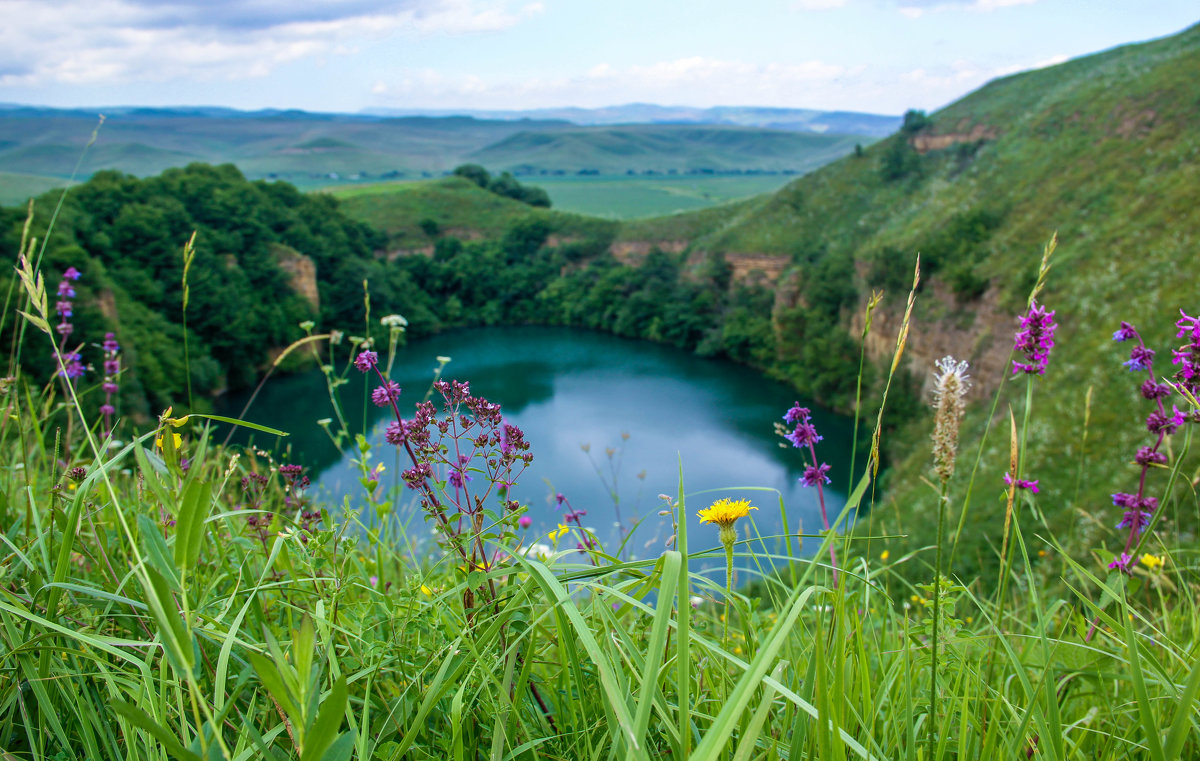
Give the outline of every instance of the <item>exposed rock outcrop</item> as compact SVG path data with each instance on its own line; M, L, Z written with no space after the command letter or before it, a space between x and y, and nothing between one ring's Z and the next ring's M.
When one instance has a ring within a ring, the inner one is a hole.
M306 299L315 309L319 309L320 304L315 265L310 258L287 246L277 244L273 244L272 248L278 267L289 276L289 284L292 289Z

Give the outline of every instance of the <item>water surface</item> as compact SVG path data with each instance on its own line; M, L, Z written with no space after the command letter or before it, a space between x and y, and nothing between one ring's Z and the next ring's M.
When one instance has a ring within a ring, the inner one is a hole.
M672 532L670 520L657 514L662 507L658 494L678 494L680 466L688 505L690 546L694 550L717 545L715 527L698 525L694 512L719 498L750 499L759 509L752 514L758 533L769 536L782 533L781 499L791 531L815 532L821 525L816 492L797 483L805 465L799 449L781 447L772 427L797 398L794 392L750 369L726 362L704 359L670 347L577 329L540 327L501 327L464 330L413 342L401 349L391 376L403 387L401 410L406 416L427 390L439 355L451 356L443 377L470 382L472 392L500 404L506 419L524 430L535 458L513 491L513 497L531 506L530 541L555 528L562 514L554 495L565 494L574 508L588 511L585 523L613 549L621 536L612 494L616 493L625 530L644 519L627 544L627 556L657 557ZM309 373L270 380L245 418L286 430L291 460L310 465L315 489L339 505L347 494L355 506L362 488L353 459L358 451L338 452L315 421L333 415L322 375ZM822 440L817 455L833 466L825 497L832 518L843 507L852 430L849 420L811 406ZM387 467L384 484L393 483L406 465L382 439L389 416L365 403L363 376L352 370L341 398L352 424L363 425ZM429 536L406 491L398 516L414 534ZM246 396L222 399L223 414L239 414ZM805 553L815 551L817 540L809 539ZM748 536L748 524L743 520L741 538Z

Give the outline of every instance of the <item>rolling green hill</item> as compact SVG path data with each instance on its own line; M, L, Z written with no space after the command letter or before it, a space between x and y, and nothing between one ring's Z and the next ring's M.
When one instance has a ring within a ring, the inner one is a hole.
M616 127L597 127L549 132L519 132L472 154L470 159L485 165L519 173L588 171L600 174L619 174L627 172L721 172L737 170L807 171L854 150L855 143L870 142L861 136L807 134L754 128L681 125L628 125Z

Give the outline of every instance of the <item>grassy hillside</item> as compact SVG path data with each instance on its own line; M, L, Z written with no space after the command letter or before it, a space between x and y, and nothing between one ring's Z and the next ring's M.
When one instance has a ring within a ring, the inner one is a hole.
M788 174L683 175L622 175L544 175L526 181L546 191L555 210L614 219L663 219L663 215L671 215L705 208L775 191L792 179ZM355 207L363 210L373 222L395 226L397 221L389 221L385 209L392 208L398 217L408 219L423 214L423 198L433 201L437 195L465 188L457 184L446 184L444 179L327 186L323 190L341 199L382 196L371 202L356 202ZM462 227L476 229L470 218L462 217ZM388 200L382 197L393 193L402 194L402 198ZM465 203L468 197L463 196L453 203ZM487 222L488 229L497 229L497 225ZM421 191L422 184L429 187Z
M808 134L744 127L724 127L681 125L627 125L616 127L596 127L557 131L553 133L526 131L512 135L473 154L470 159L487 166L516 172L585 171L607 174L644 171L715 172L734 170L807 171L854 150L855 143L870 142L861 136Z
M499 237L520 219L541 219L563 235L611 236L616 224L602 220L538 208L492 193L461 177L453 176L430 181L390 184L380 187L343 188L333 194L339 198L341 211L351 218L364 222L385 233L391 250L415 250L434 246L441 238L454 237L466 239Z
M1189 271L1200 242L1200 212L1194 202L1200 182L1195 156L1200 149L1200 26L1167 39L1123 47L1056 66L998 80L927 118L914 115L900 134L798 180L763 202L640 224L643 230L689 230L693 249L730 253L758 252L792 258L804 304L833 270L853 275L857 297L841 307L840 325L848 330L871 288L886 288L890 296L876 322L894 334L915 253L922 252L925 278L908 351L917 381L928 378L933 360L949 352L972 362L979 392L964 441L976 443L986 421L987 395L1001 386L1001 409L1023 407L1024 388L1005 382L1007 351L1036 272L1042 244L1057 230L1060 242L1041 301L1058 312L1058 339L1045 378L1036 382L1035 405L1045 414L1026 471L1042 478L1039 499L1056 530L1081 523L1072 534L1085 548L1103 542L1119 518L1107 495L1129 489L1138 471L1125 465L1146 438L1143 419L1149 410L1121 363L1128 354L1109 340L1122 319L1137 323L1160 356L1159 374L1175 372L1168 360L1180 307L1193 314L1200 310L1200 294ZM908 432L910 444L890 496L905 513L928 514L935 495L911 486L928 466L927 421ZM971 517L996 526L1004 507L997 499L1008 460L1006 426L984 449ZM962 563L984 563L989 536L976 535ZM776 326L795 332L798 343L819 337L794 322ZM881 355L893 338L881 335L868 345ZM960 472L952 490L961 497L969 474ZM930 537L918 527L917 545ZM1091 427L1083 444L1085 416Z

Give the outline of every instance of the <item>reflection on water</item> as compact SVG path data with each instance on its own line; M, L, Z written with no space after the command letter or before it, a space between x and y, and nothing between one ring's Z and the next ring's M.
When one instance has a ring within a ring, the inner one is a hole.
M625 527L644 520L627 547L637 558L658 556L671 532L669 518L659 517L659 493L677 495L680 467L688 500L690 546L693 550L717 546L715 527L697 525L694 512L720 497L749 498L760 509L752 514L760 535L781 533L780 497L792 532L815 532L821 525L816 492L796 483L804 468L799 449L781 448L772 428L795 399L794 392L744 367L703 359L668 347L575 329L536 327L504 327L462 331L414 342L402 349L391 377L403 386L402 413L426 394L439 354L452 357L443 377L470 382L472 391L501 405L507 420L524 429L535 459L514 490L514 497L531 506L531 539L554 528L561 515L553 495L563 492L574 508L588 510L585 522L612 548L618 538L612 493L616 495ZM347 494L353 502L361 489L351 450L339 452L315 421L334 416L323 379L316 372L270 380L245 418L289 431L290 457L311 467L315 487L340 505ZM826 496L831 518L842 508L852 436L851 421L814 408L814 423L823 437L817 455L834 466ZM394 480L404 465L383 440L386 412L369 404L363 376L352 370L349 383L339 389L346 416L357 430L365 430ZM420 533L421 519L406 494L399 517ZM247 397L223 398L220 413L238 415ZM259 445L275 444L259 433ZM817 541L810 539L804 549L814 551ZM745 487L760 487L778 491L748 491Z

